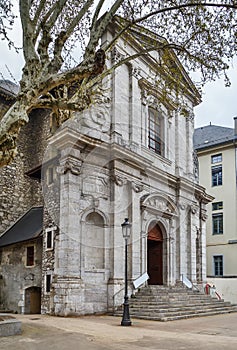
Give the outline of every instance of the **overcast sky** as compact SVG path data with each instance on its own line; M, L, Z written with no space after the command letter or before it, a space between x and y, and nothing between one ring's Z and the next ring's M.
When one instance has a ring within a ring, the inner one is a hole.
M204 87L203 92L202 102L199 106L195 107L195 127L207 125L211 122L214 125L224 126L233 128L234 123L233 121L233 117L237 116L237 62L236 65L236 69L231 69L230 73L231 79L231 87L225 87L223 79L208 84ZM23 66L23 61L22 54L17 54L13 49L9 50L6 42L0 40L0 79L7 79L12 80L11 73L17 83L20 79L21 75L21 70ZM21 32L18 24L11 33L11 38L14 38L15 45L20 47L21 43ZM10 70L11 74L7 71ZM6 67L7 64L8 70Z

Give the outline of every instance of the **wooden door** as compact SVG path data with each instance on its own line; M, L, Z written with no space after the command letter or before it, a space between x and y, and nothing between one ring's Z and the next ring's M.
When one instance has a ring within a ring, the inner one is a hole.
M30 295L30 313L33 314L37 314L41 313L41 289L37 287L33 287L31 290Z

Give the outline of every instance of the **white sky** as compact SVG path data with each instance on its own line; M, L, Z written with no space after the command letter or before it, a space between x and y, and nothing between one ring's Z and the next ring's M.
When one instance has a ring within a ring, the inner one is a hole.
M230 72L231 82L231 87L225 87L223 79L210 83L206 84L203 90L202 102L199 106L195 107L195 127L207 125L211 122L213 125L217 125L229 127L234 127L233 117L237 116L237 63L236 65L236 69L232 68ZM22 56L22 51L19 55L13 49L9 50L5 41L0 41L0 79L7 79L12 80L11 73L17 83L20 80L21 72L24 62ZM11 32L11 38L14 38L15 45L20 47L21 43L21 31L18 23ZM10 75L5 65L10 69L11 74Z

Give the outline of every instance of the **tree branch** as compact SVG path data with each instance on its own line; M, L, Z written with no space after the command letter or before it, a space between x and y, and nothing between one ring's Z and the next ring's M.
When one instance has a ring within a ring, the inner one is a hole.
M39 4L35 13L35 15L33 19L33 21L35 28L36 28L38 21L41 15L43 10L44 10L45 5L47 1L48 0L41 0Z
M20 14L23 32L23 50L24 56L26 63L30 61L38 61L38 57L35 51L34 42L33 44L34 34L34 29L29 14L30 9L29 6L29 1L27 0L20 0L19 4L20 6Z
M114 44L123 33L127 30L133 26L142 22L153 16L170 11L179 10L183 9L184 8L196 7L202 5L202 6L211 7L226 8L233 9L237 9L237 4L226 4L206 3L194 2L192 3L182 4L164 8L156 10L144 16L137 19L131 20L124 20L126 24L108 45L105 49L105 51L108 51Z
M47 92L56 87L62 85L66 82L68 83L76 81L80 81L88 77L99 74L103 71L105 62L105 54L103 50L98 50L94 56L84 60L81 64L74 68L65 72L57 74L53 74L48 78L41 80L39 86L37 87L37 91L38 95L45 95Z
M98 42L105 30L108 25L111 21L113 17L123 2L125 0L117 0L113 5L110 10L106 13L101 21L94 22L94 24L92 28L91 29L90 35L90 39L86 49L85 55L85 59L86 58L91 55L94 51L96 47Z

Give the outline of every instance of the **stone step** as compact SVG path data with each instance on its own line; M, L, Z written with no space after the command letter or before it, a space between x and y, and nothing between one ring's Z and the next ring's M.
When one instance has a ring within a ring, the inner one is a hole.
M234 309L230 307L231 308L227 308L223 309L224 308L201 310L188 310L169 312L162 313L158 312L147 312L141 313L143 312L136 313L131 310L130 311L130 316L136 318L152 319L157 320L161 320L165 321L191 317L204 316L216 315L220 314L224 314L228 313L237 312L236 308ZM122 312L120 312L115 314L118 316L122 316Z
M222 300L215 299L211 300L207 299L208 300L197 300L191 299L189 300L184 300L186 301L180 300L173 300L161 301L163 300L155 301L157 300L141 301L138 300L134 301L130 301L130 305L138 305L142 307L146 307L148 305L161 305L165 304L168 305L172 304L172 305L176 304L179 305L194 304L198 304L202 305L207 304L215 304L224 303L228 306L229 302L225 302Z
M217 315L222 314L226 314L234 312L237 312L236 310L219 310L217 311L212 311L195 313L178 315L177 314L173 316L169 316L149 315L131 315L131 319L132 317L134 318L151 320L158 321L175 321L175 320L191 318L196 317L201 317ZM118 316L122 317L122 312L120 315L116 314L116 316Z
M138 309L130 308L130 312L134 314L134 313L145 314L156 313L161 314L166 313L167 315L171 313L186 313L184 312L190 313L194 313L206 311L222 310L226 309L225 310L233 309L233 307L231 306L225 306L224 308L221 306L218 307L212 306L211 305L204 308L200 307L192 308L194 307L185 307L179 308L173 307L169 308L149 309L142 309L136 308ZM237 312L237 309L235 309L236 310Z
M157 296L151 295L149 296L139 296L139 300L144 301L148 301L152 299L155 300L159 301L160 300L186 300L192 298L190 299L203 300L208 300L206 299L212 300L213 298L209 295L196 295L192 296L188 295L180 295L178 296L168 295L164 297L165 296ZM131 298L131 300L136 300L137 298L136 296L135 298Z
M181 297L177 298L169 297L165 298L153 297L143 297L138 299L136 298L131 298L131 302L136 302L136 300L142 303L150 302L151 300L155 302L186 302L194 300L198 302L207 301L208 299L211 303L212 300L218 300L215 298L208 297L202 296L204 297L197 297L199 298L193 297L194 298L190 297L183 298Z
M215 315L224 313L237 312L237 305L233 305L229 302L225 302L224 300L219 300L210 296L197 291L187 290L187 288L182 288L178 287L175 291L173 286L172 288L157 286L149 286L142 289L136 294L134 298L131 298L129 302L130 306L130 313L132 317L163 321L169 321L184 318ZM114 314L122 316L122 305Z
M218 307L232 307L232 305L227 303L216 303L214 304L208 303L204 304L164 304L160 304L144 305L140 304L133 305L135 304L130 304L130 308L132 309L141 310L145 309L154 310L160 310L161 308L166 309L173 308L177 309L192 308L205 308L209 307L213 308Z

